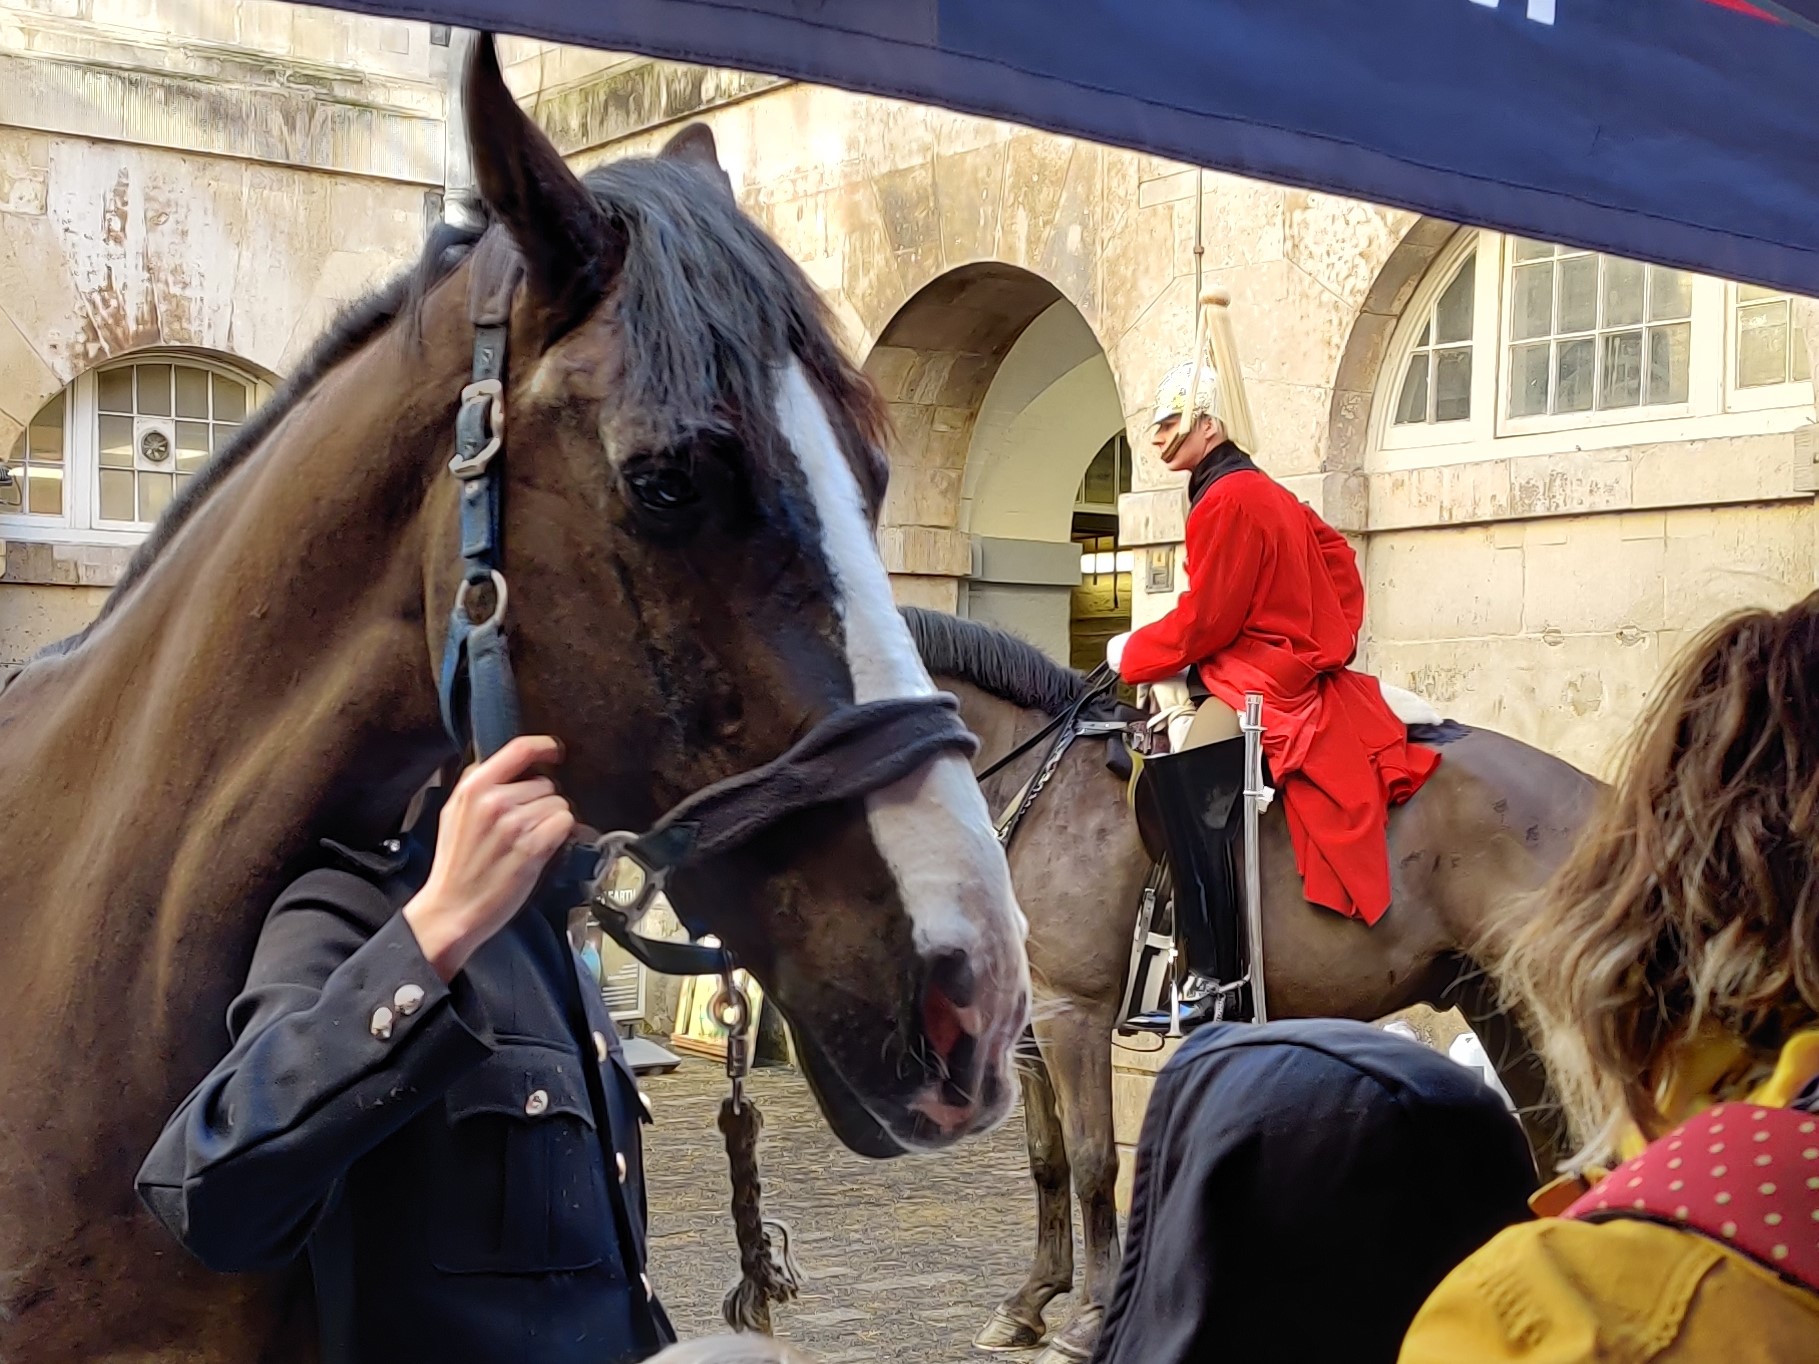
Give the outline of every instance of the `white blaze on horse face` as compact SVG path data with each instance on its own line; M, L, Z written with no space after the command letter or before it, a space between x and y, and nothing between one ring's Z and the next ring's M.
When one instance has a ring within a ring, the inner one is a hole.
M1027 927L1010 885L1008 866L994 836L988 811L968 763L959 755L944 755L914 775L867 797L868 822L876 846L897 882L919 949L926 955L956 948L969 954L984 984L989 973L999 990L1023 991L1028 981L1022 946ZM782 374L777 401L778 425L801 463L822 528L823 550L837 590L856 702L932 694L936 691L894 600L856 477L834 434L821 401L799 363L792 362Z

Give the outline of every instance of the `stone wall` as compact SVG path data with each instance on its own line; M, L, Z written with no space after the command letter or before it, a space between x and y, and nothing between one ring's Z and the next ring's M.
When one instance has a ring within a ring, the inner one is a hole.
M267 378L286 374L336 312L415 259L428 224L442 216L448 50L429 27L261 0L200 6L175 0L0 0L0 454L12 448L23 426L46 400L95 365L147 348L181 349L219 357ZM130 553L132 535L66 532L16 523L0 528L0 662L15 661L87 620Z

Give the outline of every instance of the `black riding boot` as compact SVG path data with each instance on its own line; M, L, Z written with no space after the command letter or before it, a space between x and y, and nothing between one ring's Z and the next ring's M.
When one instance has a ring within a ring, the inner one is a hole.
M1152 784L1174 888L1177 929L1190 971L1225 984L1239 980L1245 971L1240 948L1241 914L1232 844L1241 831L1245 741L1240 737L1151 759L1144 766L1144 782ZM1217 991L1197 1002L1190 1025L1211 1017ZM1224 1016L1232 1016L1239 1001L1228 998Z

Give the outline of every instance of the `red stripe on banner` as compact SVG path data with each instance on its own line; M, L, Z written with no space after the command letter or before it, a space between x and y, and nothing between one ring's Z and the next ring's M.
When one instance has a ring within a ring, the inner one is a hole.
M1762 20L1777 24L1781 22L1777 17L1744 0L1706 0L1706 2L1733 11L1743 13Z

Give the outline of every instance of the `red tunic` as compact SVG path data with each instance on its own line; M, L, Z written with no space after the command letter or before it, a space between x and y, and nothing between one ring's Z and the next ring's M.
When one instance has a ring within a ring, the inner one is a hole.
M1439 763L1439 754L1408 742L1406 727L1392 714L1375 680L1346 667L1355 656L1363 615L1363 588L1353 552L1343 537L1268 475L1247 467L1218 478L1192 506L1186 529L1188 587L1170 614L1130 635L1119 670L1130 684L1167 680L1195 664L1208 691L1242 713L1246 692L1263 694L1264 749L1283 804L1308 900L1374 924L1391 899L1387 841L1388 809L1412 796Z

